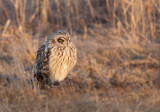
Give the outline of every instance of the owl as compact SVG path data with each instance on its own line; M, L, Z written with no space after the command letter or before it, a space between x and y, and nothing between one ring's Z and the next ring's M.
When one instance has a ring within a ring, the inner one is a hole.
M34 77L38 82L40 84L50 84L55 83L53 84L58 85L60 81L62 81L66 78L68 73L72 70L76 63L77 59L77 50L75 46L70 39L70 35L66 32L67 31L59 30L50 35L47 40L46 43L41 46L40 47L37 52L37 55L36 60L34 66Z

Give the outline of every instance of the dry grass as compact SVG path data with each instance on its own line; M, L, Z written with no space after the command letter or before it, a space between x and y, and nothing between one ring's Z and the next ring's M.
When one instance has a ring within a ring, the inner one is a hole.
M51 112L62 112L60 111L74 112L78 111L83 112L160 112L160 26L160 0L74 0L0 0L0 112ZM31 84L26 81L33 78L33 74L32 70L38 48L47 38L53 31L59 30L60 29L64 29L70 32L75 43L78 49L78 63L68 77L72 81L71 85L60 85L62 86L47 89L33 88Z

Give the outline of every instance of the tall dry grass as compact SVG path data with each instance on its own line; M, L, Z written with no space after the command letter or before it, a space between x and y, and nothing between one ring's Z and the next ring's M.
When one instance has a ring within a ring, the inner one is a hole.
M89 112L87 111L114 112L159 112L160 98L159 94L160 82L160 28L160 0L74 0L0 0L0 112L35 111L47 111L66 111L70 112L77 111ZM72 35L72 39L78 48L78 61L76 66L68 77L71 82L69 85L66 79L60 86L46 89L34 88L32 86L28 81L33 78L32 68L36 57L36 52L39 46L45 42L50 33L60 29L65 29Z

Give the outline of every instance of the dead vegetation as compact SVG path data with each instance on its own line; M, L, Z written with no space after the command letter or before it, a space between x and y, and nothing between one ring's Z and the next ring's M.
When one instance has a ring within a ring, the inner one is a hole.
M119 1L115 0L0 0L0 112L27 112L35 111L42 112L59 112L63 111L72 112L78 111L85 112L147 112L160 112L160 94L159 90L160 86L160 4L159 0L123 0ZM59 30L60 29L64 29L70 32L72 38L78 49L78 62L76 66L65 81L60 86L46 89L35 88L27 81L33 78L33 74L32 70L38 48L47 38L53 31Z

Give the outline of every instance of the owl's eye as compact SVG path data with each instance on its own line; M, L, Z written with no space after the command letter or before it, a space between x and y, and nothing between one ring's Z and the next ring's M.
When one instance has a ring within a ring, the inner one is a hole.
M59 44L60 43L63 43L64 41L64 40L60 38L61 39L58 39Z

